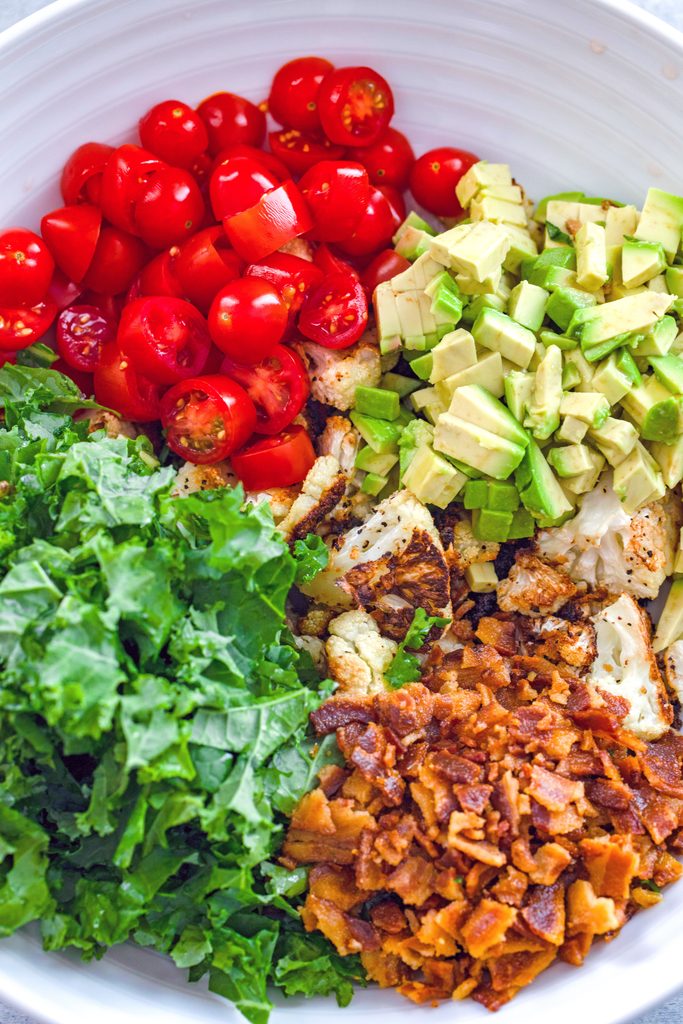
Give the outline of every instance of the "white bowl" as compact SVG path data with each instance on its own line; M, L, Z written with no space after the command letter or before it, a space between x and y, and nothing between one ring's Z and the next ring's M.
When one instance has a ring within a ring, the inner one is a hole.
M58 171L71 150L87 139L118 141L130 135L139 115L155 101L171 96L196 101L223 87L262 100L273 71L285 60L299 54L320 53L342 64L371 64L384 73L397 93L397 125L406 131L418 150L440 144L462 145L489 159L508 161L533 196L573 188L638 202L649 184L681 192L680 111L683 107L683 36L623 0L349 0L249 0L61 0L0 36L0 223L36 224L41 213L58 203ZM44 954L31 930L0 942L0 995L52 1024L206 1024L242 1019L228 1005L199 986L190 986L168 960L131 946L111 951L101 963L86 965L66 954ZM558 964L497 1015L499 1023L618 1024L670 995L683 981L681 973L683 884L672 889L658 907L639 915L612 944L598 944L580 971ZM407 1018L441 1024L456 1016L460 1024L486 1021L488 1012L471 1002L434 1009L414 1007L391 992L359 992L350 1008L340 1012L332 1002L279 1002L273 1024L327 1020L359 1024L372 1016L385 1021Z

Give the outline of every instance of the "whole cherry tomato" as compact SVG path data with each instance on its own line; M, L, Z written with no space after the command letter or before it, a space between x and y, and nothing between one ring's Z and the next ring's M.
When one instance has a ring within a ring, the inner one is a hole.
M202 230L189 238L178 247L172 259L173 273L179 284L180 293L206 314L217 292L230 281L240 276L244 263L231 248L221 227L217 225Z
M203 372L211 347L211 340L205 319L192 304L182 299L168 296L150 296L134 300L124 307L118 327L117 344L123 354L128 357L135 370L156 383L170 385Z
M57 314L57 306L48 300L37 303L31 307L10 307L0 306L0 351L16 351L27 347L37 341L45 334L52 324Z
M299 187L313 217L315 236L323 241L331 242L340 241L352 235L364 214L373 191L370 185L367 172L360 164L343 161L321 161L305 173L299 183Z
M258 262L248 266L245 272L247 276L251 276L268 281L274 286L289 311L290 319L298 313L310 289L322 280L323 272L313 263L288 253L276 252Z
M0 233L0 305L14 307L32 307L44 299L49 288L54 269L54 260L45 242L33 232L23 228L8 228Z
M71 281L80 282L85 276L94 256L100 232L102 220L102 213L95 205L83 203L64 207L46 214L41 221L41 233L58 267Z
M137 202L151 179L164 165L155 155L136 145L126 144L119 147L111 153L102 171L100 204L105 217L115 226L132 234L137 234L137 229L135 215Z
M278 178L272 174L259 162L250 157L227 157L215 167L210 180L210 194L213 211L217 220L239 213L258 202L262 195L279 184Z
M319 88L317 99L320 119L324 132L332 142L344 146L369 146L376 142L388 126L394 111L393 94L386 80L373 69L361 66L337 68L329 73L323 80Z
M396 275L408 269L411 265L409 261L392 249L385 249L377 255L373 259L363 271L360 278L367 296L371 299L375 289L379 284L392 279Z
M362 286L357 277L338 272L329 275L310 293L303 306L299 319L299 329L304 336L328 348L335 349L343 349L355 343L365 330L368 320L368 309L367 300Z
M218 292L213 301L208 316L209 329L215 345L238 362L246 364L256 364L268 355L282 339L288 323L288 310L275 287L267 281L251 276L231 281Z
M62 310L68 306L73 305L82 294L83 288L81 284L74 282L69 279L57 268L53 275L47 294L47 301L55 304L58 310Z
M266 434L278 433L292 422L304 406L310 391L309 379L305 366L297 353L287 346L279 345L263 360L255 365L246 366L228 357L222 362L221 371L234 379L245 389L255 406L257 417L254 429L257 433Z
M377 188L385 198L389 206L392 217L394 233L406 218L406 208L404 199L402 194L399 190L388 185L382 185Z
M216 154L228 146L235 144L244 144L259 147L263 141L265 134L265 115L261 110L247 99L228 92L219 92L208 97L196 108L207 128L209 139L209 152Z
M155 248L162 248L179 243L201 228L206 210L199 187L189 171L171 167L161 167L151 178L141 192L134 206L134 220L136 231L147 244Z
M344 155L344 147L335 145L326 138L308 133L303 133L295 129L287 128L269 133L269 143L273 154L289 169L290 173L297 175L302 174L317 163L323 160L341 160Z
M455 188L460 179L479 158L470 152L450 147L441 147L429 151L417 159L410 173L410 190L417 201L427 210L439 216L458 217L463 212L455 192Z
M364 213L353 234L343 241L338 243L339 247L348 255L354 257L368 256L389 245L395 230L395 214L388 200L379 189L374 189L368 202Z
M163 388L135 371L128 357L123 354L115 341L102 347L99 362L94 373L94 392L96 400L102 405L112 409L125 418L137 422L148 422L159 419L161 414L161 396Z
M199 114L189 106L181 101L171 99L160 102L151 108L139 121L139 132L142 146L173 166L191 169L195 161L208 148L208 133L204 122Z
M320 122L317 106L317 97L319 86L326 75L333 70L333 65L324 58L311 56L294 59L282 66L274 76L268 100L268 110L272 117L281 125L307 132L319 130Z
M255 441L233 454L232 466L247 491L259 491L277 487L288 487L303 481L312 467L316 458L311 439L303 427L297 425L289 428L280 434Z
M105 225L101 230L95 253L84 281L86 288L105 294L116 295L125 292L148 259L148 250L141 240L118 228Z
M126 297L127 301L146 296L170 296L182 298L185 294L175 272L175 259L171 254L171 250L165 250L157 255L144 266L131 285Z
M80 146L71 154L63 168L60 185L63 198L66 204L74 204L87 198L90 202L99 203L99 185L104 167L114 150L112 146L96 142L89 142ZM92 186L97 179L96 195L90 194Z
M57 349L61 357L70 368L87 373L93 373L99 363L102 347L106 344L113 342L116 336L116 324L99 308L86 305L75 305L63 310L58 316L56 332Z
M259 163L280 182L285 180L291 176L290 172L283 162L272 154L256 147L244 144L233 144L220 151L213 160L212 169L216 168L222 162L230 157L248 157Z
M388 185L403 192L408 186L410 171L415 161L414 153L406 136L390 126L372 146L354 149L354 158L367 169L370 180L376 186Z
M294 182L289 180L264 194L258 202L251 207L223 221L224 230L235 251L247 262L255 262L277 250L293 239L311 230L313 223L305 202Z
M162 402L161 417L168 445L176 454L196 464L209 464L224 460L245 443L252 433L256 418L254 406L245 391L234 381L222 374L197 377L181 382L167 392Z

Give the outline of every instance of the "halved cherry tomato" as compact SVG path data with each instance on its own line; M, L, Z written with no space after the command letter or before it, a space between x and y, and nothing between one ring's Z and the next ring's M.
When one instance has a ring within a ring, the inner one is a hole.
M213 301L209 312L208 323L211 336L215 345L238 362L251 365L259 363L278 345L284 335L288 321L288 310L275 287L267 281L251 277L232 280L218 292Z
M302 174L321 160L338 160L344 157L344 148L333 144L329 139L301 132L295 129L286 128L279 131L270 132L268 137L271 150L276 157L287 166L292 174Z
M203 372L211 347L211 340L206 321L192 304L180 298L164 296L150 296L134 300L124 307L118 328L117 343L122 353L129 358L135 370L157 383L171 385Z
M321 161L305 173L298 184L314 219L315 237L323 241L334 242L348 238L354 231L364 214L372 192L366 169L362 165L346 161Z
M121 296L108 295L103 293L99 293L92 289L87 289L82 291L79 297L79 304L96 306L97 308L102 310L103 314L116 323L119 321L122 309L125 303Z
M62 358L59 358L52 363L50 368L65 375L75 383L85 397L90 397L94 391L94 379L92 374L83 372L68 365Z
M386 129L393 115L394 103L392 91L384 78L372 69L363 66L339 68L331 71L320 85L317 98L320 119L324 132L333 143L346 146L368 146L376 142Z
M257 417L254 429L258 434L276 434L290 424L303 408L310 392L309 378L303 362L296 352L284 345L279 345L263 360L254 366L246 366L229 357L225 358L221 366L221 371L237 381L246 390L256 409Z
M133 282L125 299L129 301L145 296L171 296L181 298L186 297L175 272L175 260L172 254L172 250L165 250L146 264Z
M278 178L270 173L263 164L249 157L227 157L215 167L210 180L210 194L213 211L217 220L239 213L258 202L262 195L279 184Z
M328 348L335 349L343 349L356 342L365 329L368 321L368 307L364 290L358 278L340 272L327 276L310 294L304 304L299 319L299 329L304 336Z
M179 293L196 305L203 313L207 313L216 294L223 286L240 275L244 263L231 248L221 227L217 225L202 230L183 242L177 250L172 250L172 261L173 273L179 284Z
M0 368L7 364L12 364L16 363L17 351L0 351Z
M188 169L201 189L203 195L205 195L214 164L213 160L209 154L205 152L196 157Z
M105 217L114 225L135 235L138 231L135 217L136 205L151 178L164 166L157 156L136 145L126 143L112 152L103 169L101 187L100 204Z
M94 256L83 283L88 289L110 295L117 295L127 290L148 259L148 250L142 241L127 232L105 224L101 230Z
M259 491L275 487L287 487L303 481L314 464L316 457L310 437L302 426L296 425L275 436L261 439L250 444L233 454L232 459L232 467L247 491Z
M275 252L264 259L247 267L245 275L260 278L269 282L275 287L289 311L290 319L298 313L310 289L322 280L323 272L313 263L288 253Z
M393 222L394 232L397 230L406 217L406 208L405 201L401 192L397 189L388 185L379 185L378 190L385 198L389 206Z
M410 173L410 190L417 201L427 210L439 216L459 217L463 211L455 193L455 188L460 179L479 158L470 152L451 147L441 147L429 151L417 159Z
M317 108L317 95L320 84L326 75L333 70L333 65L324 58L311 56L294 59L288 62L277 71L273 79L268 100L268 110L272 117L282 125L306 132L320 130L320 121Z
M86 305L75 305L63 310L58 316L56 331L57 350L68 367L92 374L98 365L103 345L114 341L116 334L116 323L109 318L97 307Z
M22 306L30 307L42 301L45 297L50 284L54 269L54 260L45 242L35 233L23 228L10 228L0 232L0 305L15 307Z
M290 180L264 194L258 202L251 207L223 221L223 226L227 236L237 253L248 262L255 262L279 249L289 241L311 230L313 223L305 202L294 182Z
M198 377L181 382L167 392L162 402L161 417L168 445L176 454L196 464L207 464L222 461L243 445L252 433L256 417L254 406L245 391L235 382L222 373Z
M174 166L191 169L194 162L208 147L208 133L204 122L198 113L185 103L181 101L170 99L161 102L152 107L141 119L139 123L140 137L143 147Z
M46 214L41 221L41 233L58 267L74 282L79 282L84 278L94 255L101 228L102 216L101 211L93 204L83 204L63 207Z
M97 142L89 142L80 146L71 154L63 168L60 185L63 198L66 204L74 204L86 198L85 193L86 187L92 184L96 178L101 178L104 167L114 150L112 146ZM88 194L87 199L92 202L98 201L95 195Z
M171 167L161 167L150 179L143 188L134 206L134 220L136 231L149 246L161 248L180 243L202 227L205 211L204 203L199 187L189 171Z
M241 143L258 147L263 141L265 134L265 114L247 99L228 92L219 92L208 97L196 108L207 128L209 140L209 153L216 154L228 146Z
M358 277L356 270L352 265L337 255L325 244L321 244L316 247L313 261L323 274L328 275L333 273L340 272L350 275L352 277Z
M361 282L370 300L375 289L378 285L392 278L410 267L410 262L392 249L385 249L376 256L361 273Z
M47 299L56 305L59 311L75 303L82 293L83 286L70 280L57 268L53 275L47 294Z
M239 143L231 145L220 151L214 159L212 164L213 170L225 160L231 157L248 157L259 163L280 182L286 180L291 176L289 170L282 161L276 158L273 154L249 145Z
M112 409L124 417L136 422L147 422L160 419L162 386L137 373L128 357L123 354L115 341L102 347L99 362L94 375L94 394L100 404Z
M390 204L386 198L379 189L375 189L372 193L364 214L352 235L337 244L346 253L353 257L368 256L389 245L395 230L395 216Z
M405 135L389 126L373 145L354 150L354 157L367 169L370 180L376 186L389 185L403 192L408 186L410 171L415 161L414 151Z
M31 307L10 307L0 306L0 351L16 351L27 347L40 339L49 329L57 314L57 307L53 302L46 300L38 303Z

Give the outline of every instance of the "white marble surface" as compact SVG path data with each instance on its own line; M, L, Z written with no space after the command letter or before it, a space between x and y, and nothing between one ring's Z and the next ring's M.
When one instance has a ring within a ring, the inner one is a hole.
M0 0L0 30L47 5L45 0ZM683 996L681 996L637 1019L633 1024L683 1024ZM683 0L636 0L640 6L650 11L669 23L683 30ZM0 1003L0 1024L38 1024L31 1019ZM599 1024L599 1022L590 1022L590 1024Z

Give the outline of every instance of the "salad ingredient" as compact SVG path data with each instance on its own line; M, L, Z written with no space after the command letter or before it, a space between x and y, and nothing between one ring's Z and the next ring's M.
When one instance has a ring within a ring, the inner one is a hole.
M143 147L171 165L191 170L195 161L204 153L208 146L208 133L202 117L184 102L172 98L156 104L140 119L139 126L140 139Z
M381 376L381 363L377 346L363 335L360 340L352 349L334 350L312 342L298 343L296 347L308 369L312 397L319 401L333 406L343 412L353 407L357 387L363 385L374 387L379 384Z
M304 479L300 490L287 513L278 524L278 529L291 544L302 543L303 539L325 521L326 515L337 506L347 487L347 477L341 470L338 460L333 455L322 455L317 458ZM318 570L324 568L328 561L327 549L323 541L317 538L325 555L324 563L313 574L305 573L300 575L298 582L307 582L316 575Z
M161 248L180 243L201 227L204 221L205 210L203 198L196 182L189 171L171 167L162 167L154 174L140 194L134 207L135 227L144 242L154 248Z
M222 461L243 445L253 432L256 420L256 412L250 398L240 385L222 373L183 380L165 393L161 402L161 418L169 448L177 454L199 464L209 464Z
M362 216L356 227L355 231L340 244L340 248L348 255L354 257L360 257L369 256L388 245L394 233L396 225L394 213L388 200L380 189L374 188L371 193Z
M148 251L142 241L128 232L105 224L101 229L94 255L83 283L86 288L103 295L114 296L126 292L142 269L148 257Z
M286 252L276 252L261 260L246 267L245 275L263 279L274 286L288 310L290 322L296 317L312 287L322 280L323 272L312 262Z
M313 218L316 237L325 242L342 242L352 234L365 212L371 195L371 190L367 172L361 164L344 161L321 161L305 173L298 184Z
M0 306L0 352L12 352L26 348L42 337L54 321L57 314L57 307L54 302L47 300L36 303L33 307L8 307Z
M341 160L345 154L344 146L334 145L328 138L321 138L316 134L305 133L293 128L286 128L279 131L270 132L268 138L271 151L288 169L292 175L301 175L317 163L324 160Z
M217 292L229 282L238 277L244 264L230 247L220 226L216 225L197 232L180 245L172 261L172 272L182 296L195 305L206 315Z
M355 696L369 696L386 690L386 675L397 653L398 645L395 641L382 636L374 619L366 612L359 608L343 613L332 619L328 626L329 637L326 642L325 647L329 672L343 693Z
M256 409L256 423L254 428L257 433L268 434L277 434L290 424L302 410L308 397L310 388L305 366L296 352L284 345L276 345L266 358L255 364L247 365L228 356L222 361L221 370L241 385L250 397Z
M315 453L309 436L302 426L292 426L280 433L254 441L233 455L232 464L235 472L244 485L246 489L258 491L270 488L286 487L303 481L315 462Z
M415 161L410 172L410 190L417 202L432 213L445 217L458 217L462 215L463 209L455 192L456 187L462 178L478 160L475 155L467 151L451 147L439 147L424 154Z
M64 207L47 214L41 219L41 234L57 266L71 281L80 282L85 276L94 256L100 232L102 220L101 211L95 205L83 204Z
M219 348L236 362L252 365L260 362L273 352L285 333L289 316L287 307L274 285L257 277L246 277L232 281L221 289L214 298L209 313L208 321L212 339Z
M102 347L106 344L113 343L116 337L116 326L99 307L87 305L74 305L65 309L58 315L56 336L58 353L70 368L92 374L99 363Z
M66 204L71 205L86 200L99 205L102 174L106 163L114 150L112 146L97 142L88 142L77 148L68 159L63 169L60 184L62 196Z
M327 348L336 349L346 348L354 344L364 332L368 321L368 310L366 297L361 284L357 277L352 277L342 272L328 274L310 293L304 301L299 320L299 329L304 336Z
M247 99L228 92L219 92L208 97L199 104L197 111L206 125L209 140L208 149L213 156L230 146L238 144L260 147L265 136L265 115L261 110Z
M229 156L218 163L212 173L210 181L210 194L213 213L218 221L240 212L255 204L265 193L279 184L280 178L268 170L258 159L247 156Z
M363 271L360 278L367 295L371 298L378 285L390 280L410 267L409 261L392 249L385 249L376 255Z
M331 70L321 82L317 96L318 111L324 132L331 142L344 146L368 146L376 142L388 126L394 111L393 94L386 80L376 72L366 67L346 67Z
M313 225L304 201L296 185L290 180L264 193L255 204L241 212L226 218L223 225L227 236L238 255L249 263L258 261L281 248L289 242L310 230Z
M35 233L22 228L11 228L0 232L0 305L18 307L32 307L43 300L48 289L54 268L54 262L49 250L44 241Z
M128 303L122 313L118 329L117 344L137 372L157 383L169 385L202 372L206 365L212 345L206 321L192 304L175 297L159 296L136 299Z
M354 149L354 156L367 170L372 184L379 186L390 186L402 192L408 188L411 169L415 161L414 151L405 135L389 126L373 145Z
M151 422L160 418L162 388L160 384L149 379L136 371L127 356L125 356L115 341L102 347L94 375L94 392L96 400L102 405L119 413L125 418L135 422Z
M272 117L282 125L304 132L314 132L320 129L320 119L318 111L318 93L321 82L333 69L333 65L324 58L312 56L297 58L284 64L276 73L272 82L268 99L268 110Z

